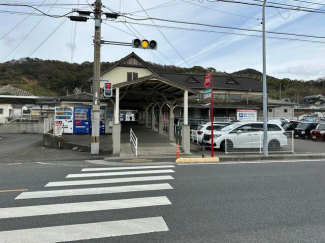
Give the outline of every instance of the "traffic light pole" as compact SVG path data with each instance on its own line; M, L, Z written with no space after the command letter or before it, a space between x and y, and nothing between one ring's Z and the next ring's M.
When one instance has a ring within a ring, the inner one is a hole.
M263 7L263 15L262 13L263 19L263 155L266 157L268 157L268 143L267 124L268 121L267 116L268 109L267 106L268 101L267 92L267 87L266 68L266 40L265 25L266 19L265 14L266 0L264 0Z
M91 147L91 155L98 155L99 153L100 126L100 62L101 40L101 24L102 4L101 0L96 0L95 5L95 25L94 48L94 68L93 91L93 96L92 119L92 126Z

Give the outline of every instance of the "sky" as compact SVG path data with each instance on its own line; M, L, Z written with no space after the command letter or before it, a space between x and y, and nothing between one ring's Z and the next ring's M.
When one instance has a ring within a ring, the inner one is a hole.
M116 20L107 20L103 14L102 35L103 40L131 43L134 38L156 40L158 44L158 50L143 50L125 46L103 45L101 49L101 61L114 61L119 60L133 51L145 60L165 65L213 67L218 71L227 72L233 72L249 68L262 71L262 42L261 33L250 32L165 22L155 20L154 23L159 26L168 26L206 30L211 32L193 31L161 27L138 25L138 23L153 25L150 20L133 20L129 18L142 19L148 17L139 4L141 4L150 17L215 25L258 30L262 30L262 8L258 6L252 6L239 4L201 0L102 0L104 7L103 12L117 11L128 17L120 17ZM16 13L32 13L34 9L18 6L0 6L0 62L27 57L81 63L87 61L92 62L94 57L93 43L94 27L94 20L90 19L86 22L73 22L66 18L55 18ZM313 39L324 43L304 42L291 40L282 40L270 38L266 39L267 74L275 77L305 80L311 80L325 77L325 37L322 39ZM266 8L266 30L271 31L318 36L325 36L325 18L325 14L309 13L300 11ZM33 4L43 12L53 15L63 15L68 13L73 9L90 10L86 0L0 0L0 3ZM324 5L313 5L295 0L272 0L274 2L325 10L325 1L317 0L306 0L304 1L324 3ZM267 34L267 38L276 36L286 38L303 39L303 37L287 36L280 36L272 34ZM237 0L260 4L253 0ZM136 24L125 24L120 21L132 22ZM258 36L243 36L238 33ZM92 4L94 0L87 0Z

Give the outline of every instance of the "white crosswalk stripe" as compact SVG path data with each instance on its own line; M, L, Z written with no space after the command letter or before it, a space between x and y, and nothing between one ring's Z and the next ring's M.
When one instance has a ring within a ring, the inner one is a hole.
M155 197L137 198L129 199L113 200L99 201L85 202L71 203L61 204L43 205L22 207L4 208L0 208L0 219L10 218L14 218L45 215L60 214L70 213L98 211L119 209L134 208L156 206L167 205L171 204L167 197L163 196L161 197Z
M38 228L7 231L0 232L0 241L8 243L29 243L27 242L40 243L65 242L69 241L86 240L110 237L157 232L168 231L168 227L162 217L153 217L151 218L146 218L125 220L113 221L94 223L82 224L59 226Z
M113 172L95 173L90 173L74 174L70 174L65 178L73 178L92 177L98 177L113 176L128 175L147 174L157 174L170 173L174 173L174 171L169 169L170 170L155 170L137 171L119 172Z
M87 195L100 195L137 192L164 191L174 189L169 183L146 184L167 180L175 180L171 175L155 175L159 174L174 173L174 170L166 168L173 168L176 166L170 165L164 165L160 166L144 166L91 168L82 169L82 173L76 174L69 174L65 178L88 178L81 180L76 180L56 181L50 182L44 187L64 187L64 189L23 192L14 199L21 200L64 197L77 198ZM142 218L141 218L89 223L71 224L37 228L30 228L5 231L0 231L0 242L13 243L23 243L34 242L38 243L55 242L64 242L112 237L168 231L168 227L162 217L156 217ZM124 194L122 199L64 203L14 207L8 208L0 208L0 219L4 221L23 218L46 216L62 215L66 214L69 218L71 214L86 213L94 214L104 211L143 208L161 206L167 206L173 203L165 196L160 196L138 197L133 193L134 198L123 198L129 194ZM91 185L112 184L115 183L122 185L118 185L92 188L87 186ZM68 186L79 186L84 188L70 189ZM97 179L92 177L113 177L117 178L102 178ZM130 185L124 185L121 183L133 183ZM139 185L135 183L141 182Z
M18 196L14 199L20 199L43 198L55 197L74 196L86 195L103 194L117 193L130 192L148 191L157 190L162 190L173 189L167 182L162 184L158 184L136 185L127 186L107 187L96 188L78 189L70 189L58 190L46 191L24 192Z
M102 184L119 183L132 182L149 181L153 181L170 180L175 179L171 176L148 176L146 177L131 177L121 178L105 179L85 180L65 181L63 181L51 182L44 186L47 187L54 187L69 186L90 185Z
M152 169L169 168L173 168L176 166L170 165L167 165L163 166L144 166L126 167L112 167L106 168L108 167L102 168L85 168L81 170L84 172L103 171L110 171L127 170L131 170L148 169Z

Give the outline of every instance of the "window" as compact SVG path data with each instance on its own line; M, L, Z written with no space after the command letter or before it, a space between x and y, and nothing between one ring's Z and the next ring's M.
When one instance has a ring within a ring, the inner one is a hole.
M284 113L287 113L289 111L286 109L284 109Z
M263 131L263 124L252 124L252 131Z
M225 99L226 97L226 95L224 94L214 94L214 98L217 99Z
M138 73L134 72L127 72L127 81L131 81L137 79L138 79Z
M269 112L272 112L274 110L270 109L269 108Z
M268 124L268 131L281 131L281 128L278 126L274 124Z
M241 95L229 94L228 97L228 99L236 100L240 100L241 99Z
M132 72L127 72L127 81L131 81L132 79Z
M3 114L3 109L0 109L0 114Z
M233 133L237 133L238 130L241 130L243 133L252 132L253 128L252 130L252 125L250 124L246 124L248 125L244 125L239 127L232 132Z

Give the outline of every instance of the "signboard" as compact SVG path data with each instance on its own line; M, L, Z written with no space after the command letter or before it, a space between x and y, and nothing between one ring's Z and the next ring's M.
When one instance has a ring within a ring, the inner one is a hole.
M257 120L257 110L237 110L237 118L239 121L248 122L256 122Z
M206 88L210 87L211 81L211 75L212 75L209 71L205 76L204 80L204 84L205 88Z
M211 98L211 88L206 88L203 92L203 99Z

